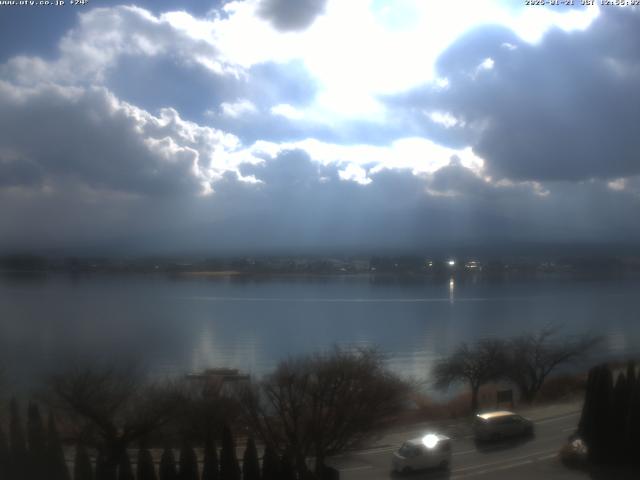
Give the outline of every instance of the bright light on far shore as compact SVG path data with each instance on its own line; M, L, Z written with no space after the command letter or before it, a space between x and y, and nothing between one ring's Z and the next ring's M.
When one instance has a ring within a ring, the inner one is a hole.
M422 441L425 446L429 449L431 449L435 447L439 441L437 435L433 434L428 434L423 437Z
M447 262L450 267L451 265L451 267L455 266L456 263L455 260L452 259Z

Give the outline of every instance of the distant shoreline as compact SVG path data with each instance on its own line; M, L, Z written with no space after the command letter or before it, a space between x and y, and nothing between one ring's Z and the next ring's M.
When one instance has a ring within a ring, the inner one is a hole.
M414 283L435 282L466 281L497 283L524 280L551 281L558 280L585 281L631 281L640 279L640 271L603 272L563 271L548 272L536 270L513 270L498 272L486 271L470 272L466 271L446 272L271 272L267 271L263 272L232 270L210 270L194 271L182 270L120 269L62 269L20 270L0 269L0 277L20 279L37 278L43 279L48 276L90 277L95 276L147 276L180 279L235 279L239 280L298 279L353 279L368 280L372 282Z

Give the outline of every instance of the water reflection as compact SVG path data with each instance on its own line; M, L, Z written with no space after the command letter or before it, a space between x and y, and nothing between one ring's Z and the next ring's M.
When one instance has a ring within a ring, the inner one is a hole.
M156 374L172 374L220 366L236 367L258 376L271 370L281 358L342 345L377 345L388 355L390 367L405 375L424 380L434 359L449 353L458 343L492 335L510 336L551 324L562 325L564 334L577 335L587 332L604 334L607 353L622 356L637 353L640 345L640 323L635 320L640 309L639 282L506 282L499 284L469 281L451 276L432 282L370 282L368 277L313 280L276 279L256 281L171 280L160 276L96 276L81 280L52 276L34 281L0 279L0 365L20 379L59 364L66 358L96 355L105 359L134 358Z
M203 321L203 327L195 339L195 344L192 351L191 372L198 372L215 365L221 367L225 367L228 365L219 365L220 360L216 355L216 350L212 326L212 325Z
M455 281L453 277L451 277L449 281L449 299L450 303L453 303L455 298Z
M628 340L627 335L624 331L614 328L607 334L607 351L614 353L620 353L629 350Z

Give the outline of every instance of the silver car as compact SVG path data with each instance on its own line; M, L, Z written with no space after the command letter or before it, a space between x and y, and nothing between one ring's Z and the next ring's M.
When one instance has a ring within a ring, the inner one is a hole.
M451 439L445 435L434 433L429 433L421 437L406 441L402 445L393 455L392 460L392 468L394 472L404 473L408 473L419 470L434 468L448 469L451 458Z
M480 414L477 414L473 425L475 438L477 441L496 440L509 437L522 436L531 436L534 432L534 427L532 421L511 411L494 411Z

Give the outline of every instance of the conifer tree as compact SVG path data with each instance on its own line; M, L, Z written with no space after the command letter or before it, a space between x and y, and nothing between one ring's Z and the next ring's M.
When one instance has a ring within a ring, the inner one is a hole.
M260 468L256 446L252 437L249 437L244 453L243 459L242 476L242 480L260 480Z
M45 477L47 472L46 463L47 459L46 438L44 427L38 406L30 402L28 406L27 428L28 450L28 460L31 477L35 480L39 480Z
M285 451L281 458L280 469L280 480L296 480L296 476L291 455Z
M280 480L280 473L279 468L280 460L275 450L272 446L268 444L265 448L262 461L262 480Z
M120 458L118 469L118 480L135 480L134 477L133 470L131 464L130 458L126 449L125 449Z
M28 474L28 462L26 445L24 432L20 417L19 407L16 399L12 398L10 404L10 416L9 435L10 449L9 472L10 477L17 478L27 478Z
M9 473L10 451L7 439L1 425L0 426L0 478L4 479L9 477Z
M198 471L197 458L195 452L190 444L186 441L184 441L180 452L179 465L179 480L198 480Z
M631 360L631 361L628 362L626 372L626 377L628 385L630 388L630 390L633 390L633 385L635 384L636 378L636 373L635 362Z
M74 463L74 480L93 480L94 478L93 471L90 458L88 453L86 449L82 444L78 444L76 447Z
M241 476L240 469L236 454L235 443L230 429L226 424L223 429L222 444L220 459L220 472L221 480L240 480Z
M612 432L610 448L612 452L612 459L618 461L623 461L626 455L625 446L630 395L626 377L624 373L618 375L613 392L611 418L611 426Z
M141 444L138 452L137 473L137 480L155 480L157 479L154 466L153 459L150 451L145 447L147 445Z
M50 412L48 418L47 447L47 455L48 459L47 463L50 480L70 480L70 476L65 459L63 447L58 432L57 427L53 413Z
M582 411L578 426L578 433L588 444L590 443L595 431L595 405L596 397L595 392L597 387L598 377L601 371L601 366L595 366L590 369L588 374Z
M212 439L208 439L205 444L204 457L204 461L202 475L202 480L220 480L219 469L219 465L216 444Z
M178 480L178 474L174 454L172 448L166 447L163 452L161 457L159 475L159 480Z
M637 438L640 438L640 374L636 376L635 383L631 389L630 407L629 410L627 424L626 447L626 457L629 462L636 465L640 465L640 443Z
M611 461L612 453L612 418L613 396L613 379L611 371L607 365L599 366L599 372L594 383L592 395L592 428L584 439L588 446L589 458L595 463L607 463Z
M115 473L107 461L105 453L103 449L99 449L97 459L96 457L95 476L96 480L116 480Z

